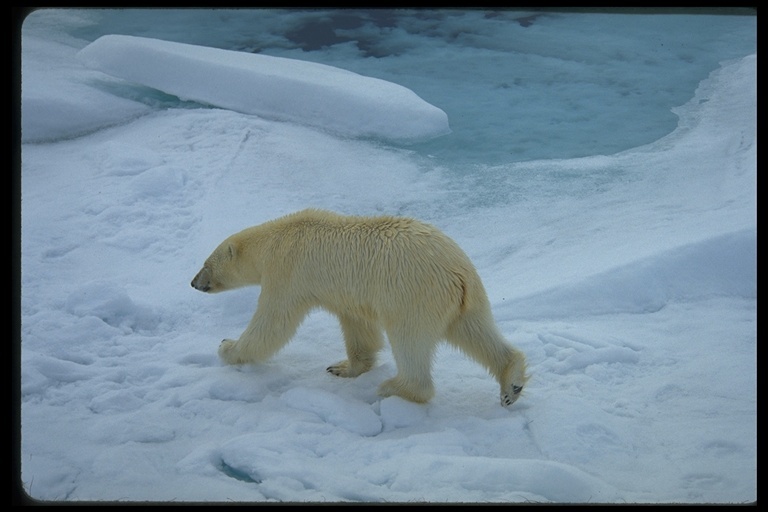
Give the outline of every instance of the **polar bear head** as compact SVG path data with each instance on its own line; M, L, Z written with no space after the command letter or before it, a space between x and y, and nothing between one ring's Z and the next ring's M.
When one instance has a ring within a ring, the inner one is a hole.
M239 257L242 250L237 240L231 237L220 244L207 259L202 268L191 282L192 287L200 291L208 293L216 293L252 284L242 277L242 264Z

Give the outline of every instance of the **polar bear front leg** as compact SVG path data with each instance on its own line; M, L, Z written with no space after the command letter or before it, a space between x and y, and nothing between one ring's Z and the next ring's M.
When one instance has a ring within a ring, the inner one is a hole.
M259 305L248 326L238 340L225 339L221 343L218 350L219 357L227 364L243 364L257 362L266 360L288 343L296 331L301 321L309 309L298 307L286 307L280 301L272 300L262 291L259 301Z

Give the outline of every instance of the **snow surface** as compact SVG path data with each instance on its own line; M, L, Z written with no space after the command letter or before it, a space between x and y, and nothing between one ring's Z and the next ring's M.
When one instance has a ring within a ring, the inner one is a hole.
M185 104L176 108L128 99L121 81L85 67L77 54L88 42L63 38L40 17L27 19L23 41L21 335L21 479L24 491L37 500L373 502L417 502L738 503L756 500L756 54L722 63L676 111L678 128L654 143L609 156L520 162L506 165L508 201L472 200L485 189L416 153L377 142L339 137L316 127L317 118L291 117L292 123L274 120L293 94L262 118L227 102L242 83L200 86L201 100L224 109ZM320 311L310 314L291 343L266 364L226 367L215 356L220 339L240 335L254 310L258 287L208 297L188 285L208 253L231 232L306 207L323 207L350 214L403 213L431 222L456 239L477 265L503 333L528 355L532 378L522 398L508 410L498 406L497 384L477 364L444 346L433 363L437 395L428 406L375 395L378 384L396 371L390 352L383 350L379 366L354 380L335 378L324 367L344 357L336 319ZM176 95L161 42L144 45L141 76L127 77ZM311 85L326 80L328 69L292 62L304 75L301 92L321 99L328 91ZM102 67L111 55L124 62L137 40L108 38L109 46L92 51ZM205 48L189 47L170 61L182 74ZM225 78L244 69L207 60L205 72ZM385 134L400 130L400 121L376 115ZM392 88L392 103L406 104L413 92ZM135 88L136 96L155 94Z

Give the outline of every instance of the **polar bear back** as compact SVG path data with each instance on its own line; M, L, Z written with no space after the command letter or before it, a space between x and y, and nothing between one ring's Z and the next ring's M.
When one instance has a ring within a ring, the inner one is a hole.
M268 289L273 283L339 314L346 308L357 313L365 309L378 316L407 315L424 319L425 312L431 319L444 321L470 307L488 307L485 291L474 267L464 251L452 240L433 226L410 218L385 216L375 217L344 216L320 210L304 210L246 230L234 236L263 246L259 252L263 257L262 286Z

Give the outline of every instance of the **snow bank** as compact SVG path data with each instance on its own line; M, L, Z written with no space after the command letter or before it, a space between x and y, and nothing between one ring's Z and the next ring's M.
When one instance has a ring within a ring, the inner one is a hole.
M657 311L671 301L697 299L718 295L751 298L756 298L756 231L751 229L714 237L701 242L672 249L627 265L605 271L569 285L563 285L541 293L508 302L503 306L523 318L531 318L554 315L571 315L616 313L621 312L640 313Z
M58 44L32 37L25 37L22 50L21 131L22 142L43 142L76 137L138 117L150 111L150 106L111 94L108 90L116 86L117 78L104 81L105 77L96 71L84 70L74 57L76 50L66 45ZM103 88L98 90L89 84L97 75L101 75Z
M355 433L365 436L373 436L379 434L382 429L381 421L366 403L349 401L327 392L298 387L289 390L280 397L284 402L295 409L317 415L322 421Z
M178 97L275 120L295 122L325 129L344 136L381 138L398 141L423 140L446 134L450 131L447 116L443 111L424 101L409 89L387 81L368 77L330 66L284 58L252 54L132 36L110 35L99 38L77 54L86 65L110 75L158 89Z

